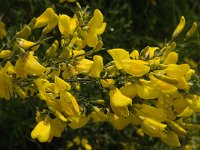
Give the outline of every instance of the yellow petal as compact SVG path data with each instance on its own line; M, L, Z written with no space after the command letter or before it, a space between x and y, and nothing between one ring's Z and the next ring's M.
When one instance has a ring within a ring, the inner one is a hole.
M127 84L125 85L120 88L120 92L124 95L132 99L133 98L137 95L137 89L135 84Z
M91 67L89 74L89 76L95 77L99 78L100 76L100 74L103 70L103 58L99 55L95 55L93 58L94 63L93 64Z
M162 137L161 140L165 143L170 146L176 147L180 147L181 146L179 140L178 136L172 131L167 131L167 134L166 132L167 136L166 137Z
M182 113L177 116L181 117L187 117L191 116L194 112L189 106L187 107L182 111L184 112L180 112Z
M0 53L0 58L4 58L7 57L8 58L10 56L11 52L10 50L1 50Z
M162 122L166 121L167 118L165 117L167 117L163 110L161 109L156 108L152 106L146 104L142 104L142 106L139 110L140 112L149 117L158 121Z
M178 136L184 137L186 135L187 131L183 128L181 127L183 126L181 126L174 121L170 121L168 124L170 128L174 130L177 135L178 133Z
M150 136L157 137L165 137L167 136L165 132L165 128L168 126L165 124L163 124L158 121L155 120L147 117L146 119L145 117L141 125L142 131L146 134Z
M139 54L138 50L134 50L130 53L130 57L132 57L134 59L138 60L139 58Z
M166 72L167 76L171 77L178 78L181 76L183 76L188 72L190 68L188 64L183 64L179 65L173 64L169 64L166 69L163 70Z
M96 46L98 43L98 38L96 33L94 32L96 31L90 30L86 35L85 39L86 37L86 42L89 47L96 47Z
M123 68L122 63L123 60L130 60L129 54L126 50L122 49L111 49L107 51L112 57L115 63L115 65L117 68L118 69L122 69Z
M90 70L94 62L90 60L86 59L81 59L83 60L80 60L76 66L76 71L77 69L78 73L82 73L87 74Z
M146 65L145 66L146 62L139 60L124 60L126 61L122 61L122 66L124 70L125 71L129 74L135 77L139 77L143 76L149 72L150 71L150 67Z
M129 115L129 111L127 106L123 107L115 107L111 105L111 108L114 113L115 114L120 117L128 117Z
M176 64L178 60L178 53L174 52L170 52L166 58L164 62L164 64Z
M105 88L109 87L115 84L115 80L113 79L101 79L100 81L101 85Z
M103 23L103 16L101 12L99 11L101 10L95 9L94 14L90 21L89 20L88 26L91 28L96 28L94 29L98 28L97 29L102 27Z
M55 76L55 93L57 93L62 90L70 90L71 88L70 84L66 82L57 76Z
M20 46L25 49L25 50L30 48L31 46L32 48L31 49L32 51L36 51L39 47L39 45L35 46L33 45L37 44L31 41L28 41L24 39L20 38L17 39L17 40ZM34 46L35 47L33 47L33 46Z
M34 28L39 28L44 26L48 24L51 19L54 18L54 14L55 14L53 9L51 8L47 8L43 13L43 14L38 17L37 20L36 25L35 23Z
M55 13L53 17L51 20L50 19L46 27L43 29L42 34L47 34L48 33L57 26L58 22L58 17Z
M198 26L196 22L193 22L192 26L188 32L186 34L186 38L184 39L187 39L191 37L196 31L197 30L197 26Z
M61 33L63 35L66 37L70 34L72 34L74 31L77 25L77 19L71 18L67 15L63 14L61 15L59 15L59 19L58 26Z
M109 116L109 120L112 124L114 127L115 128L118 130L122 130L123 129L130 123L130 119L129 118L119 117L117 115L113 114L110 113Z
M136 84L137 89L137 93L140 98L145 99L153 99L158 98L158 96L162 93L160 91L156 89L151 86L149 86L141 84Z
M50 127L51 129L50 123L45 121L42 121L38 123L31 133L31 137L34 139L39 138L37 139L41 142L47 142L50 136Z
M26 59L22 56L21 58L20 56L16 62L15 67L16 76L22 78L26 76L27 74L27 73L24 69L24 67Z
M177 88L173 85L167 83L161 80L155 78L155 77L151 75L149 76L151 80L153 83L153 87L158 90L162 91L164 93L173 93L177 91Z
M84 116L86 115L80 115L82 116L73 117L69 120L72 122L68 125L73 129L75 129L80 128L86 125L90 119L91 118Z
M116 88L115 89L110 91L109 93L110 99L110 105L116 107L125 107L132 104L132 99L129 98L125 96Z
M182 16L179 23L174 31L172 35L172 38L174 38L178 36L182 31L185 25L185 20L184 16Z
M34 53L30 52L27 57L26 60L25 65L24 63L24 68L25 72L29 74L33 74L40 75L44 73L47 69L38 62L33 55L33 54Z

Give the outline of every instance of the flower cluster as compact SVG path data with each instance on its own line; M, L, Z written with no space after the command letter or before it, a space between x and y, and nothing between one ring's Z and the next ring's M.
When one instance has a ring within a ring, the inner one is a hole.
M79 5L79 10L71 17L65 14L56 14L52 8L48 8L39 17L34 18L17 33L10 42L11 47L1 49L0 54L1 63L0 72L0 98L9 100L15 98L22 99L30 101L35 100L41 101L43 105L42 108L36 105L36 117L37 124L31 133L32 139L37 139L41 142L50 142L55 137L60 137L65 128L68 127L75 129L85 126L89 121L94 122L110 122L114 128L121 130L130 125L137 127L137 133L143 137L145 133L150 136L159 138L165 143L171 146L178 147L180 146L179 138L184 138L189 130L199 129L199 125L195 125L188 121L188 117L200 111L200 97L189 93L189 90L191 85L190 80L195 71L191 69L188 64L177 64L178 60L178 54L176 51L176 43L172 41L180 34L185 25L185 18L181 16L181 21L172 35L172 40L162 47L155 47L147 46L142 51L134 50L131 52L121 48L117 48L106 50L113 60L109 62L104 61L102 56L95 54L104 49L101 37L106 27L102 13L97 8L92 15L88 13L87 9L82 10ZM81 82L94 82L98 85L102 95L100 99L98 98L87 101L87 97L80 98L79 92L85 87L80 85ZM188 39L195 31L197 27L195 22L192 27L188 32L185 39ZM31 36L36 30L42 34L39 38ZM85 110L86 103L90 105L90 111ZM55 36L55 31L58 35Z

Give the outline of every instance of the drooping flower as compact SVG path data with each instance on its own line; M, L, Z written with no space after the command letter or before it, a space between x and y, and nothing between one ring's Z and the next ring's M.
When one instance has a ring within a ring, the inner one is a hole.
M20 46L24 49L26 50L27 49L31 48L32 51L36 51L39 47L39 45L35 46L33 46L37 43L30 41L26 40L22 38L18 38L17 41L19 45Z
M60 13L59 17L58 26L61 33L64 37L68 37L71 33L72 35L77 25L77 21L79 21L75 18L76 17L72 18L67 15L63 14L61 15Z
M123 68L122 63L122 61L129 60L130 60L130 58L129 54L126 50L122 49L112 49L108 50L108 52L112 57L114 61L115 65L117 68L118 69L122 69Z
M134 77L139 77L143 76L149 72L150 71L150 67L147 65L148 63L144 61L140 60L126 60L122 61L122 64L123 70Z
M89 117L84 114L83 115L75 116L69 119L71 122L69 125L72 129L75 129L80 128L86 125L90 119L90 117Z
M165 129L167 126L166 124L162 124L162 123L158 121L148 117L144 118L144 119L141 125L142 131L146 134L150 136L157 137L167 137L167 135L165 131Z
M130 99L130 98L123 95L118 89L119 88L114 88L116 89L110 90L109 94L110 98L110 105L114 113L118 115L118 116L122 116L127 117L129 115L128 106L128 105L132 105L132 99Z
M108 114L109 116L109 120L115 129L116 127L117 130L121 130L124 129L127 125L131 123L131 118L130 117L126 118L124 117L120 117L114 114L110 113Z
M103 70L103 58L99 55L95 55L93 58L94 63L92 65L90 71L88 75L92 77L96 77L99 78L100 76L100 74Z
M43 30L43 34L47 34L49 32L54 28L55 28L58 23L58 17L57 15L52 8L47 8L43 13L43 14L38 17L36 22L34 26L34 28L38 28L46 26Z
M24 55L20 56L15 65L15 69L17 77L23 78L24 77L29 74L36 75L40 75L44 73L47 69L39 63L36 59L33 54L35 53L31 52L27 53L29 54L25 53Z
M9 50L1 50L0 53L0 58L9 58L9 57L11 53L11 51Z
M13 87L12 78L12 74L14 74L15 73L14 68L14 67L8 60L6 64L3 68L0 68L0 90L1 88L0 93L0 98L4 98L8 100L12 97L13 93Z
M91 47L95 47L98 43L98 35L101 35L104 31L106 27L106 23L104 22L103 21L103 16L101 12L99 11L101 10L96 9L94 12L94 14L92 18L90 20L88 24L89 29L88 30L85 34L85 37L87 45Z
M165 137L160 138L163 142L170 146L176 147L180 147L181 146L179 140L179 139L176 133L172 131L169 130L169 132L168 130L166 134L168 135Z
M48 116L45 119L45 120L39 122L33 130L32 129L31 136L34 139L38 138L37 139L41 142L51 142L51 141L54 136L57 137L61 137L61 134L64 129L64 127L65 127L63 123L58 119L57 118L53 119Z
M89 73L90 70L94 62L88 59L83 59L77 62L78 63L75 68L77 68L75 69L79 72L77 73L81 73L85 74Z

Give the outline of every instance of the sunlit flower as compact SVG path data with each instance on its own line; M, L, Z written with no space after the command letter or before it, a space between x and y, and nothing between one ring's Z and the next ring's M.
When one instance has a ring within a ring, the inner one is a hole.
M99 12L101 11L97 9L94 11L94 15L93 16L90 20L88 24L89 29L88 30L85 34L86 41L87 45L91 47L95 47L98 43L98 35L101 35L104 31L106 27L106 23L103 22L103 16L101 12Z
M37 20L36 25L35 23L34 28L38 28L46 26L43 30L43 33L46 34L52 30L54 28L55 28L58 23L58 17L57 15L52 8L47 8L43 13L43 14L38 17Z
M153 137L167 137L167 135L165 129L168 126L165 124L163 124L160 122L151 118L147 118L149 117L145 118L144 119L141 125L142 131L146 134Z
M56 118L55 119L51 119L48 115L45 119L45 120L39 122L36 126L31 133L31 137L34 139L36 139L36 138L41 142L51 142L51 141L54 136L57 137L61 137L61 134L64 129L65 126L64 125L60 120Z
M128 106L128 105L132 105L132 99L129 99L131 98L125 96L116 88L112 90L111 89L109 93L110 99L110 105L114 113L118 115L118 116L122 116L127 117L129 115Z
M60 13L59 17L58 26L61 33L64 37L66 37L73 33L77 25L77 21L79 21L75 18L71 18L67 15L63 14L61 15Z

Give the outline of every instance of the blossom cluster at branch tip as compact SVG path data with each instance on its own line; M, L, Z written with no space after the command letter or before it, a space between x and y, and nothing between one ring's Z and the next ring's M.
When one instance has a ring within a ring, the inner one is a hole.
M174 147L181 147L179 137L185 137L189 129L200 128L200 125L194 125L185 121L189 117L195 113L200 112L200 97L190 93L191 84L190 81L195 71L187 64L179 64L176 49L176 43L172 41L178 37L184 28L185 24L185 19L182 15L180 22L176 28L172 35L172 40L162 47L156 47L148 46L141 50L134 50L130 52L122 48L107 49L111 62L106 62L103 55L100 55L99 51L104 50L101 36L105 30L106 26L103 15L100 10L96 9L93 13L89 13L87 9L79 10L72 17L65 14L57 14L53 8L48 8L38 17L32 19L30 23L24 26L21 31L17 32L10 49L4 49L0 51L0 57L3 61L0 64L0 98L8 100L16 98L22 100L29 100L33 97L40 101L43 101L45 106L42 110L35 106L36 110L36 120L37 124L30 134L33 139L37 139L41 142L51 142L54 137L60 137L65 128L69 127L73 129L81 128L89 122L109 122L118 130L122 130L128 125L137 127L137 133L141 136L147 135L158 138L165 143ZM99 90L105 95L100 98L94 97L89 100L85 97L82 99L78 95L84 85L80 82L91 82L99 86ZM185 36L187 40L194 33L197 27L195 22ZM37 39L30 38L34 33L36 29L41 33L41 37ZM91 149L87 141L83 145ZM85 107L88 103L90 107L90 111ZM50 37L49 35L54 35L56 32L56 36Z

